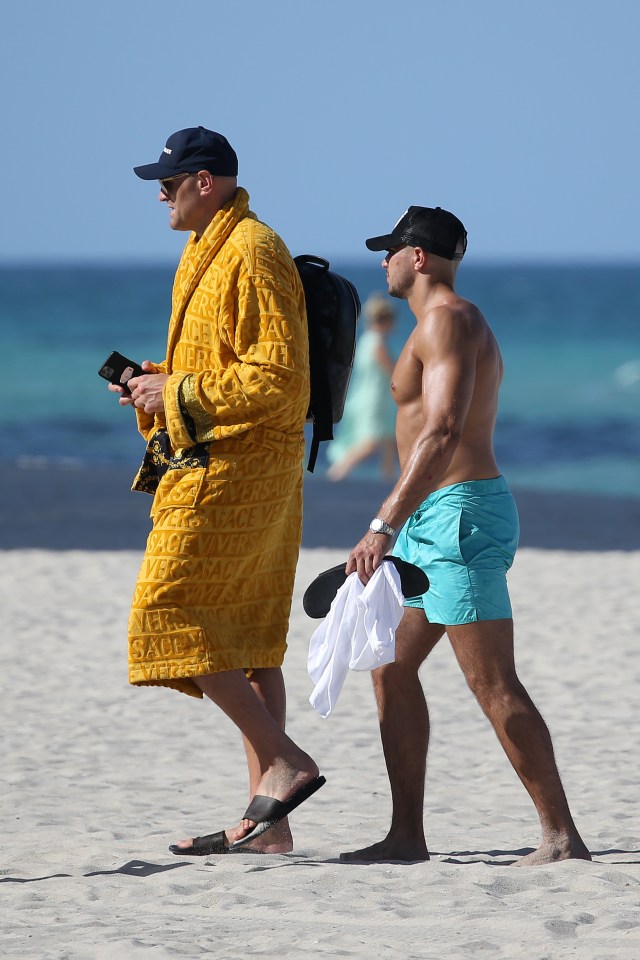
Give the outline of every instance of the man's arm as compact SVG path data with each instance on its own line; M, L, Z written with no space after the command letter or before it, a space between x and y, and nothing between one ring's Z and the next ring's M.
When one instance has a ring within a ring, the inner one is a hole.
M421 387L421 423L402 463L401 474L392 491L379 508L378 515L397 530L432 491L437 488L454 454L462 433L474 390L479 342L476 326L446 306L431 311L415 332L413 347L413 360L422 366ZM391 544L391 536L368 531L351 553L345 569L348 574L356 570L365 583L381 563Z

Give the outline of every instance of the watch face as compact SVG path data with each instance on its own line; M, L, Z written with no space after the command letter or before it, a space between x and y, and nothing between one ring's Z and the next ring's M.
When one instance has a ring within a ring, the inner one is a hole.
M394 533L393 529L385 521L380 518L374 518L370 524L370 530L375 533L383 533L388 535L392 535Z
M396 531L387 522L377 516L370 522L370 530L374 533L381 533L386 535L393 536Z

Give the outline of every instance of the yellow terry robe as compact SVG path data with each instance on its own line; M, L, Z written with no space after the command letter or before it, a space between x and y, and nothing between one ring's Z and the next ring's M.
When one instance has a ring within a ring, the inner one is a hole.
M189 678L225 670L273 667L283 663L302 522L303 429L309 400L309 359L304 296L297 270L282 240L249 210L249 195L240 187L234 200L218 213L200 239L190 236L175 276L166 360L156 368L169 374L164 390L165 416L152 416L138 411L139 428L147 439L165 427L173 454L156 491L151 511L153 523L135 590L129 625L129 679L132 684L169 686L196 697L202 694ZM195 442L204 453L204 466L192 455Z

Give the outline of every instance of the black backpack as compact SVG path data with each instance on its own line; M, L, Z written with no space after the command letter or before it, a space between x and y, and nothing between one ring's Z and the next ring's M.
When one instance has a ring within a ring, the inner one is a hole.
M308 321L310 368L310 402L306 420L313 423L312 439L307 470L313 473L320 442L333 439L333 424L339 422L342 416L354 359L356 340L356 326L361 307L359 296L353 284L345 278L329 269L330 265L326 259L304 254L294 258L303 285Z

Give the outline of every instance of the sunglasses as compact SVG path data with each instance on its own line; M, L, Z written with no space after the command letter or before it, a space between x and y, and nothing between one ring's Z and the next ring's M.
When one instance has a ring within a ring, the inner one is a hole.
M171 197L171 193L175 188L169 185L176 181L195 175L192 173L182 173L177 175L159 180L160 190L165 197Z

